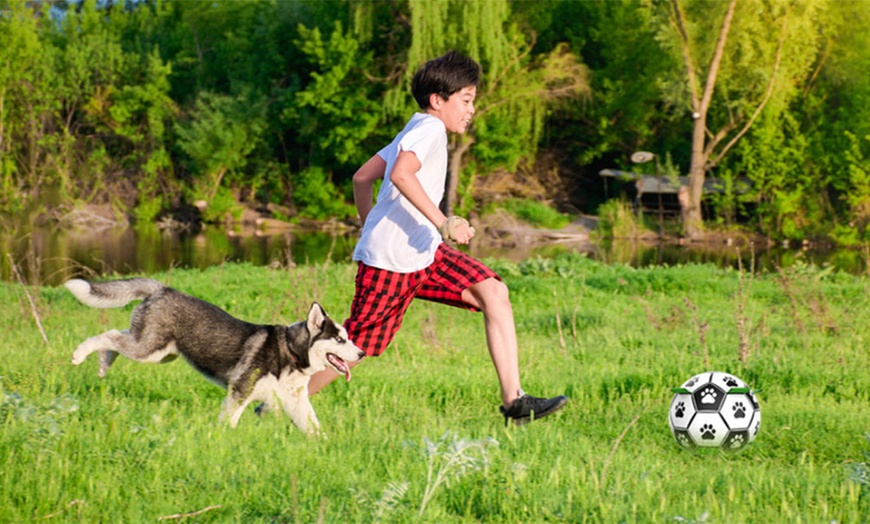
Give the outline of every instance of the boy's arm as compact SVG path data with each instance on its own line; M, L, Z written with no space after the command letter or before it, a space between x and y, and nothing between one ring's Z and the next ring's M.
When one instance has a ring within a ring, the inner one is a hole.
M391 173L391 181L408 200L431 222L439 229L446 222L447 218L425 192L416 175L417 171L422 167L415 153L408 151L401 151L398 156L394 167ZM473 229L463 220L463 224L458 224L454 230L452 236L459 244L467 244L474 235Z
M374 199L373 188L375 181L384 177L386 166L386 162L376 153L355 173L352 179L353 183L353 188L354 200L362 224L364 224L366 219L374 204Z

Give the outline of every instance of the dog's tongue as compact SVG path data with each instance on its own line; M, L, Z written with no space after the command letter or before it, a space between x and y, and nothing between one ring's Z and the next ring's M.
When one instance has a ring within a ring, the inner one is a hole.
M343 372L346 378L346 382L349 382L351 379L351 375L350 366L342 359L336 355L328 352L327 358L339 372Z

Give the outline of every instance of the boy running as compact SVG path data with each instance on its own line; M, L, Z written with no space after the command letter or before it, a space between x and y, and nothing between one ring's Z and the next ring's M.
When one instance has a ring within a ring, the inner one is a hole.
M477 86L480 78L480 66L472 59L453 51L423 64L412 80L412 92L422 112L416 113L391 143L368 160L353 176L354 199L364 228L352 258L359 262L355 292L349 317L345 323L349 338L369 356L379 356L393 339L412 300L418 298L483 312L488 349L498 377L502 399L501 412L505 419L520 424L549 415L564 406L568 399L562 395L549 399L533 397L522 392L518 367L518 347L513 315L507 287L491 269L476 259L447 245L445 241L467 244L476 232L463 217L444 215L437 205L443 198L447 169L447 132L465 133L472 119ZM314 375L309 384L309 394L314 394L340 375L328 368ZM375 204L373 186L377 179L384 179Z

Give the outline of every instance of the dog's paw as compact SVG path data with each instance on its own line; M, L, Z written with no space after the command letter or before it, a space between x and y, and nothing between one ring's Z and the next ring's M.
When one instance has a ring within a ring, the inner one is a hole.
M114 351L99 351L99 377L104 378L118 355L118 353Z
M73 365L80 365L85 360L89 353L90 352L80 350L76 350L73 354L71 361Z

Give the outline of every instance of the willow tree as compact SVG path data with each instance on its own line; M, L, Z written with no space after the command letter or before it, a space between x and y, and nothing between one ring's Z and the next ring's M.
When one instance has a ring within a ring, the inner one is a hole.
M533 37L522 33L516 24L512 23L508 0L482 0L471 2L460 0L410 0L411 40L407 60L408 66L401 87L405 93L415 70L426 61L454 48L479 61L483 68L482 82L478 89L477 112L474 125L467 134L452 137L444 211L451 213L456 206L460 173L465 155L473 144L477 143L474 156L483 171L498 168L515 169L520 160L534 155L540 138L548 106L557 100L575 96L588 90L586 69L568 49L561 46L542 57L531 57ZM402 110L410 106L409 97L394 96L388 98L393 109Z
M685 232L691 239L703 234L701 201L706 173L715 168L758 119L763 110L783 111L808 78L819 47L819 28L828 0L731 0L726 3L701 0L670 0L665 2L650 2L660 16L658 37L665 47L680 57L684 69L679 76L664 81L666 99L693 121L688 187L681 188L682 218Z

